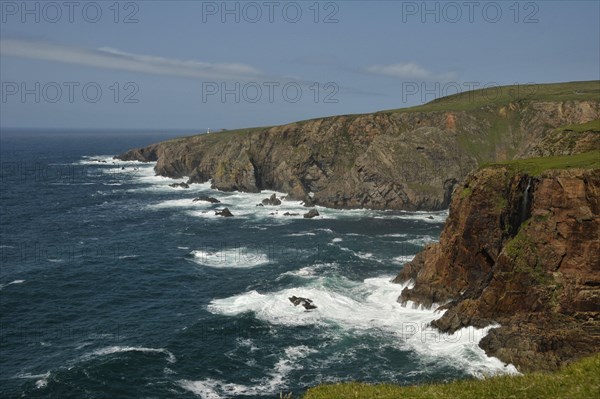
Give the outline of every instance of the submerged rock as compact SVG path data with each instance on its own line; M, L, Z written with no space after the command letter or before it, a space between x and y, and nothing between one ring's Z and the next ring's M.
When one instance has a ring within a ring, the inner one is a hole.
M186 182L179 182L181 183L177 183L169 184L170 187L177 188L182 188L186 189L190 187L189 186Z
M218 203L222 202L213 197L205 196L201 196L196 198L195 199L194 197L193 202L198 202L198 201L214 203Z

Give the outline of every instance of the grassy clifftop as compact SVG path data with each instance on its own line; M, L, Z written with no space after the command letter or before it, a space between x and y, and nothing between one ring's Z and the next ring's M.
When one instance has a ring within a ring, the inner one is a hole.
M501 167L506 166L513 171L521 173L525 173L531 176L538 176L543 172L547 170L558 169L572 169L576 168L587 169L596 169L600 168L600 150L596 151L592 151L580 154L559 156L540 157L506 161L494 164L485 165L491 167Z
M404 387L391 384L371 385L359 383L349 383L330 385L324 385L312 388L304 395L304 399L392 399L409 398L413 399L426 398L452 399L511 398L542 398L549 399L556 398L585 399L600 397L600 354L592 357L581 360L553 373L533 373L522 376L504 376L491 378L483 380L467 380L444 384L431 384Z
M551 101L596 101L600 96L600 81L584 81L580 82L570 82L550 84L531 84L502 86L494 85L488 88L463 92L440 98L419 106L409 108L395 109L384 111L388 113L403 112L461 111L468 111L487 106L499 106L506 105L512 102L529 102L534 101L538 102ZM447 91L452 92L453 88L448 86Z

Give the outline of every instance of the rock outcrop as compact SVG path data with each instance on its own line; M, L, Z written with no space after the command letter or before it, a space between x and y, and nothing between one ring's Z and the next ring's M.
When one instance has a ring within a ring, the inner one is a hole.
M263 199L262 201L262 205L276 206L281 205L281 200L276 197L276 194L272 194L271 197Z
M317 308L316 304L315 306L312 300L307 298L301 297L293 296L288 298L293 305L296 306L301 305L307 310L312 310Z
M237 130L176 139L129 151L118 157L123 160L156 161L156 174L176 178L189 177L188 183L201 183L212 180L212 187L221 190L255 192L268 189L289 193L290 198L325 207L418 210L435 210L448 208L453 188L481 163L525 157L552 145L561 147L560 143L542 141L559 127L587 122L600 118L600 102L597 95L599 82L578 82L564 85L538 85L540 95L521 98L506 96L491 102L484 91L448 97L420 107L360 115L345 115L304 121L276 127ZM546 100L556 91L556 100ZM595 136L591 136L588 146L593 145Z
M315 217L320 216L319 212L315 209L312 209L303 215L303 218L307 219L311 219Z
M175 183L169 184L170 187L177 188L181 188L185 189L189 188L189 187L188 183L184 182L179 182L181 183Z
M429 245L408 264L396 278L396 282L414 281L414 287L403 290L399 301L405 304L409 301L426 306L440 305L447 310L433 325L442 331L451 332L467 326L484 327L498 322L502 327L493 329L479 344L487 353L518 366L521 370L554 369L563 363L600 350L600 151L589 156L596 167L589 169L552 169L530 173L527 169L536 168L536 163L528 159L525 170L509 165L484 168L471 175L454 193L449 216L438 243Z
M215 211L215 215L225 217L232 217L234 216L228 208L223 208L225 209L218 211L220 210Z
M213 197L207 196L201 196L193 199L193 202L208 202L214 204L220 203L221 201Z

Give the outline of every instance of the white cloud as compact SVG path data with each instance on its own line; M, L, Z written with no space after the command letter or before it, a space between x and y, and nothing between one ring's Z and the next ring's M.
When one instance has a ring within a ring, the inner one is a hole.
M404 79L427 80L454 80L457 78L456 74L450 72L439 74L434 73L414 62L407 62L403 63L399 63L388 65L372 65L364 69L368 73Z
M219 79L236 79L240 80L255 79L261 76L261 71L249 65L240 63L212 63L189 60L185 60L149 55L129 53L108 47L104 47L96 49L87 49L46 42L21 39L0 39L0 55L5 56L12 56L40 60L67 63L85 66L134 72L188 78Z

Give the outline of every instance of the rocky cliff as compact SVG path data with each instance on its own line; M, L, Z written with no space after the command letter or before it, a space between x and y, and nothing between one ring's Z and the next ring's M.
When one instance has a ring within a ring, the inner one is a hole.
M563 363L600 350L600 150L577 155L531 159L490 166L473 173L455 190L448 218L439 242L428 246L402 269L395 282L414 281L414 286L404 290L399 300L406 304L410 301L426 306L441 305L446 311L433 325L443 331L451 332L466 326L482 327L497 323L502 326L494 329L479 343L487 353L518 366L521 370L554 369Z
M600 118L600 81L550 85L534 85L520 91L528 96L510 94L515 87L496 88L493 94L488 91L478 91L447 97L419 107L361 115L345 115L311 120L273 127L236 130L177 139L126 152L119 157L124 160L157 161L156 174L177 178L188 176L190 183L211 181L214 188L227 191L236 190L252 192L271 189L289 193L289 198L313 202L326 207L419 210L436 210L448 207L453 188L481 163L525 157L550 146L563 147L560 134L554 132L560 127L588 122ZM593 135L587 147L597 144Z

